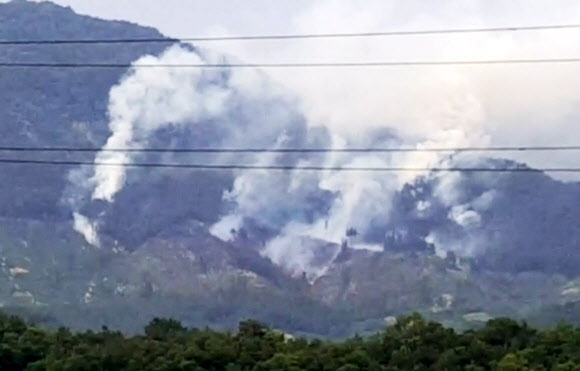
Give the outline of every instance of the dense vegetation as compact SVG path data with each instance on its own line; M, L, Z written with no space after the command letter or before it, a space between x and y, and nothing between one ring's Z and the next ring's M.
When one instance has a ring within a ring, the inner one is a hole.
M49 331L26 323L17 317L0 314L0 370L264 370L469 370L580 370L580 329L565 324L549 330L536 330L526 324L503 318L491 320L482 328L459 333L438 323L427 321L417 314L400 318L396 324L373 336L364 338L358 336L339 342L293 338L253 320L241 322L237 333L219 332L208 329L187 329L175 320L155 319L146 326L143 335L127 337L121 333L104 328L99 332L74 333L65 328Z

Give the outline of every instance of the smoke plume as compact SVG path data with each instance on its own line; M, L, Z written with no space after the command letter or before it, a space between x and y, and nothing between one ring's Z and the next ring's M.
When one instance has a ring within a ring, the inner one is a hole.
M202 140L206 147L285 148L412 147L411 148L571 144L580 134L577 103L580 98L580 76L575 65L497 65L489 66L445 66L398 69L394 68L274 70L134 69L110 92L110 138L95 161L108 164L133 162L133 155L105 151L113 148L145 148L158 131L168 127L186 127L193 136L206 125L212 133ZM326 243L340 244L351 227L362 237L358 248L377 247L393 220L393 199L404 187L428 176L434 188L429 198L417 198L412 211L417 218L426 218L444 208L442 216L450 225L430 231L425 238L440 248L471 256L481 248L478 231L485 211L495 200L495 178L483 174L476 180L481 189L475 196L465 194L465 174L453 173L430 174L424 170L434 166L477 166L485 160L480 156L466 156L450 153L418 152L410 153L361 153L220 155L203 161L224 164L345 167L396 167L416 170L399 172L293 171L276 173L264 170L232 171L234 181L223 194L221 218L211 228L212 233L225 241L234 237L232 233L244 228L265 231L262 253L293 272L305 271L312 275L320 274L320 267L315 264L317 246ZM147 56L135 63L202 63L220 58L222 52L248 62L315 62L514 59L570 57L580 55L580 34L563 30L528 33L443 35L425 37L368 39L288 41L273 49L260 44L218 44L213 55L175 45L159 57ZM354 0L342 2L316 1L292 20L296 33L349 32L391 29L442 29L450 24L467 27L501 26L497 6L508 15L521 11L521 7L478 1L419 2L367 1L364 7ZM93 198L111 202L124 185L127 175L124 167L98 166L91 178ZM570 165L574 158L568 154L549 158L531 153L505 153L506 157L540 167ZM580 13L568 1L566 6L550 13L555 23L579 23ZM547 23L539 17L528 16L522 24Z
M451 105L456 84L463 84L467 93L477 100L486 118L479 130L488 136L490 145L506 146L533 145L574 145L580 129L577 123L580 80L577 63L560 64L359 68L272 69L268 74L301 98L302 108L311 125L324 125L349 137L358 135L363 128L384 127L395 128L405 136L432 138L439 135L445 124L429 116L429 110L440 105ZM514 59L573 58L580 55L580 36L575 29L522 32L429 35L397 37L291 40L283 42L221 43L215 47L253 62L319 62L489 60ZM525 1L501 2L452 0L443 2L397 1L372 0L361 3L355 0L341 1L321 0L312 2L291 18L289 33L316 33L499 27L517 25L574 24L580 22L580 6L576 0L563 0L555 7L548 1L537 1L532 5ZM552 157L533 152L513 152L505 155L536 167L558 167L575 166L575 157L566 152L554 153ZM467 123L460 130L468 134L471 129ZM568 179L573 179L571 174L553 174Z
M74 230L78 232L85 238L86 242L94 246L98 247L100 244L98 235L95 224L90 220L86 217L80 214L75 212L73 213L74 223Z
M130 164L133 160L133 155L128 152L107 152L111 150L128 148L137 149L145 147L149 136L154 132L165 126L207 121L223 112L228 96L228 91L205 81L211 81L211 72L203 71L199 68L174 69L168 68L137 68L132 71L117 86L113 87L110 93L109 113L111 134L101 152L96 157L95 162L103 165L97 165L92 180L95 185L92 197L112 202L115 195L124 185L127 167L123 166L114 166L114 164ZM195 52L187 52L178 46L168 49L161 57L146 56L135 62L137 64L173 64L177 63L194 64L204 63Z

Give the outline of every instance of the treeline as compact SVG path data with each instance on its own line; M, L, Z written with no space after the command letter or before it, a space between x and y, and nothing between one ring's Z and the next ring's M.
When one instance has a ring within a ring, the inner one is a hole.
M143 335L127 337L121 333L104 328L100 332L89 331L77 334L65 328L49 331L27 324L18 317L0 314L0 370L160 370L292 371L305 370L351 371L360 370L539 370L580 370L580 329L565 324L549 330L537 330L525 324L508 319L493 319L480 329L459 333L438 323L428 321L417 314L400 318L396 324L373 336L364 338L358 336L339 342L294 338L252 320L241 322L237 332L220 332L207 329L188 329L175 320L155 319L146 326Z

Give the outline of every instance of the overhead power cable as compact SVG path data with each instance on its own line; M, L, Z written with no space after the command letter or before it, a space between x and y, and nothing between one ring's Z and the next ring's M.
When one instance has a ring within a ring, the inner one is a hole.
M580 57L572 58L519 59L477 60L454 60L432 61L388 61L366 62L333 62L281 63L220 63L214 64L210 63L206 64L202 63L198 64L145 64L141 63L137 64L117 63L76 63L28 62L0 62L0 68L52 68L75 69L107 69L152 68L340 68L363 67L432 66L451 66L489 65L524 64L552 64L556 63L561 64L580 62Z
M236 41L269 40L308 39L349 38L374 37L403 36L478 33L507 32L576 29L580 28L580 24L562 24L557 25L515 26L510 26L483 28L470 28L448 29L384 31L368 32L342 33L318 33L296 34L252 35L224 36L207 36L176 38L156 37L158 38L124 38L110 39L106 38L84 39L44 39L40 40L32 39L10 40L0 40L0 45L51 45L74 44L119 44L152 43L197 42Z
M276 165L267 166L255 165L219 165L197 164L161 163L115 163L83 161L59 161L43 160L21 159L0 159L0 164L31 165L79 166L102 166L121 167L144 168L165 168L199 170L243 170L296 171L341 171L364 172L484 172L507 173L525 173L558 172L573 173L580 172L580 168L567 168L569 167L535 169L524 167L498 168L480 167L446 167L440 168L436 167L430 168L426 167L422 168L406 167L338 167L316 166L298 166Z
M30 147L0 146L0 152L74 152L78 153L87 152L91 153L100 152L145 153L379 153L402 152L503 152L530 151L573 151L580 150L580 145L571 145L569 146L507 146L473 147L439 147L423 148L401 147L365 148L106 148L84 147Z

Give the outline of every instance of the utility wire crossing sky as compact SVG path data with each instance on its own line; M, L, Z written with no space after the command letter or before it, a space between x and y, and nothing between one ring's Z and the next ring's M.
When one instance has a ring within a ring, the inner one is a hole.
M0 45L40 45L63 44L107 44L130 43L156 43L179 42L236 41L268 40L307 39L332 38L349 38L372 37L401 36L433 35L444 34L450 34L496 32L506 32L552 30L575 29L580 28L580 24L567 24L564 25L511 26L488 28L441 29L437 30L419 30L397 31L371 32L347 33L335 33L272 35L252 35L230 36L191 37L181 38L131 38L109 39L61 39L29 40L0 40Z
M12 63L0 63L0 68L114 68L119 68L123 69L134 68L322 68L379 67L429 66L494 65L517 64L551 64L576 63L580 62L580 57L578 58L527 59L472 60L444 61L389 61L367 62L346 62L302 63L250 63L188 64L146 64L104 63Z
M161 153L360 153L419 152L487 152L522 151L573 151L580 150L580 145L578 146L520 146L498 147L477 147L433 148L410 148L401 147L379 148L105 148L71 147L12 147L0 146L0 152L112 152Z
M375 24L368 27L366 32L346 32L348 24L343 27L334 28L339 32L323 32L333 27L298 28L287 33L275 27L265 32L253 33L247 30L240 30L234 36L224 35L219 28L207 34L194 30L188 33L194 37L165 38L73 39L32 39L0 40L0 46L79 44L111 44L197 42L270 40L277 41L297 39L352 39L363 42L368 38L382 43L382 37L394 40L416 36L413 40L428 41L432 39L419 36L439 35L449 39L444 35L461 34L481 34L486 37L485 33L498 33L507 37L517 34L549 36L555 40L568 33L577 31L580 27L577 19L560 20L541 17L530 23L519 20L497 21L509 26L495 24L489 27L447 27L444 22L430 28L423 28L406 24L386 23L391 25L391 30L383 30ZM74 69L92 68L96 69L187 68L263 68L281 69L318 68L324 69L343 68L361 68L374 72L373 67L467 66L520 65L536 65L541 67L548 64L567 66L572 69L580 60L580 55L566 56L566 52L573 53L574 49L563 49L562 55L548 49L535 53L522 55L506 53L483 53L461 57L454 55L436 57L428 54L408 56L403 53L390 56L359 57L355 56L341 61L342 57L331 52L329 61L321 61L313 54L312 61L296 62L288 62L289 56L281 57L281 62L267 63L153 63L100 63L96 61L87 63L71 61L58 63L48 61L22 62L17 61L0 63L0 69L32 69L53 68ZM135 152L214 153L239 152L243 153L308 152L314 153L337 152L455 152L515 151L519 152L576 150L580 147L575 145L561 146L521 146L457 148L350 148L342 149L312 148L308 149L296 148L287 149L245 148L221 149L217 148L197 149L132 149L114 148L106 149L102 152ZM55 152L61 151L72 152L96 152L101 150L93 149L66 148L46 149L0 148L4 152L8 151ZM254 60L259 54L240 55L241 60ZM553 144L575 144L560 139ZM379 117L375 121L384 122L395 121ZM576 171L574 167L566 167L559 170ZM521 141L531 144L536 142L526 138ZM131 166L140 164L116 164L116 166ZM318 90L308 89L309 94L315 94ZM360 121L370 121L365 116ZM389 74L379 69L380 74ZM321 107L318 103L310 107ZM176 36L175 32L170 32L171 36ZM537 166L537 168L547 168L547 166ZM542 31L555 31L550 34ZM491 71L500 71L499 67ZM272 70L272 74L280 72ZM369 108L366 112L374 112ZM311 26L317 23L309 22ZM142 164L148 166L157 164ZM489 59L485 56L494 56ZM193 166L206 166L194 164Z
M40 160L18 159L0 159L0 164L31 165L83 166L100 166L123 167L148 168L167 168L201 170L261 170L284 171L342 171L365 172L482 172L513 173L531 173L552 172L575 173L580 172L580 168L552 168L540 169L525 167L500 167L496 168L490 167L425 167L421 168L407 167L346 167L306 166L292 166L274 165L270 166L250 165L218 165L196 164L170 163L124 163L81 161L62 161Z

